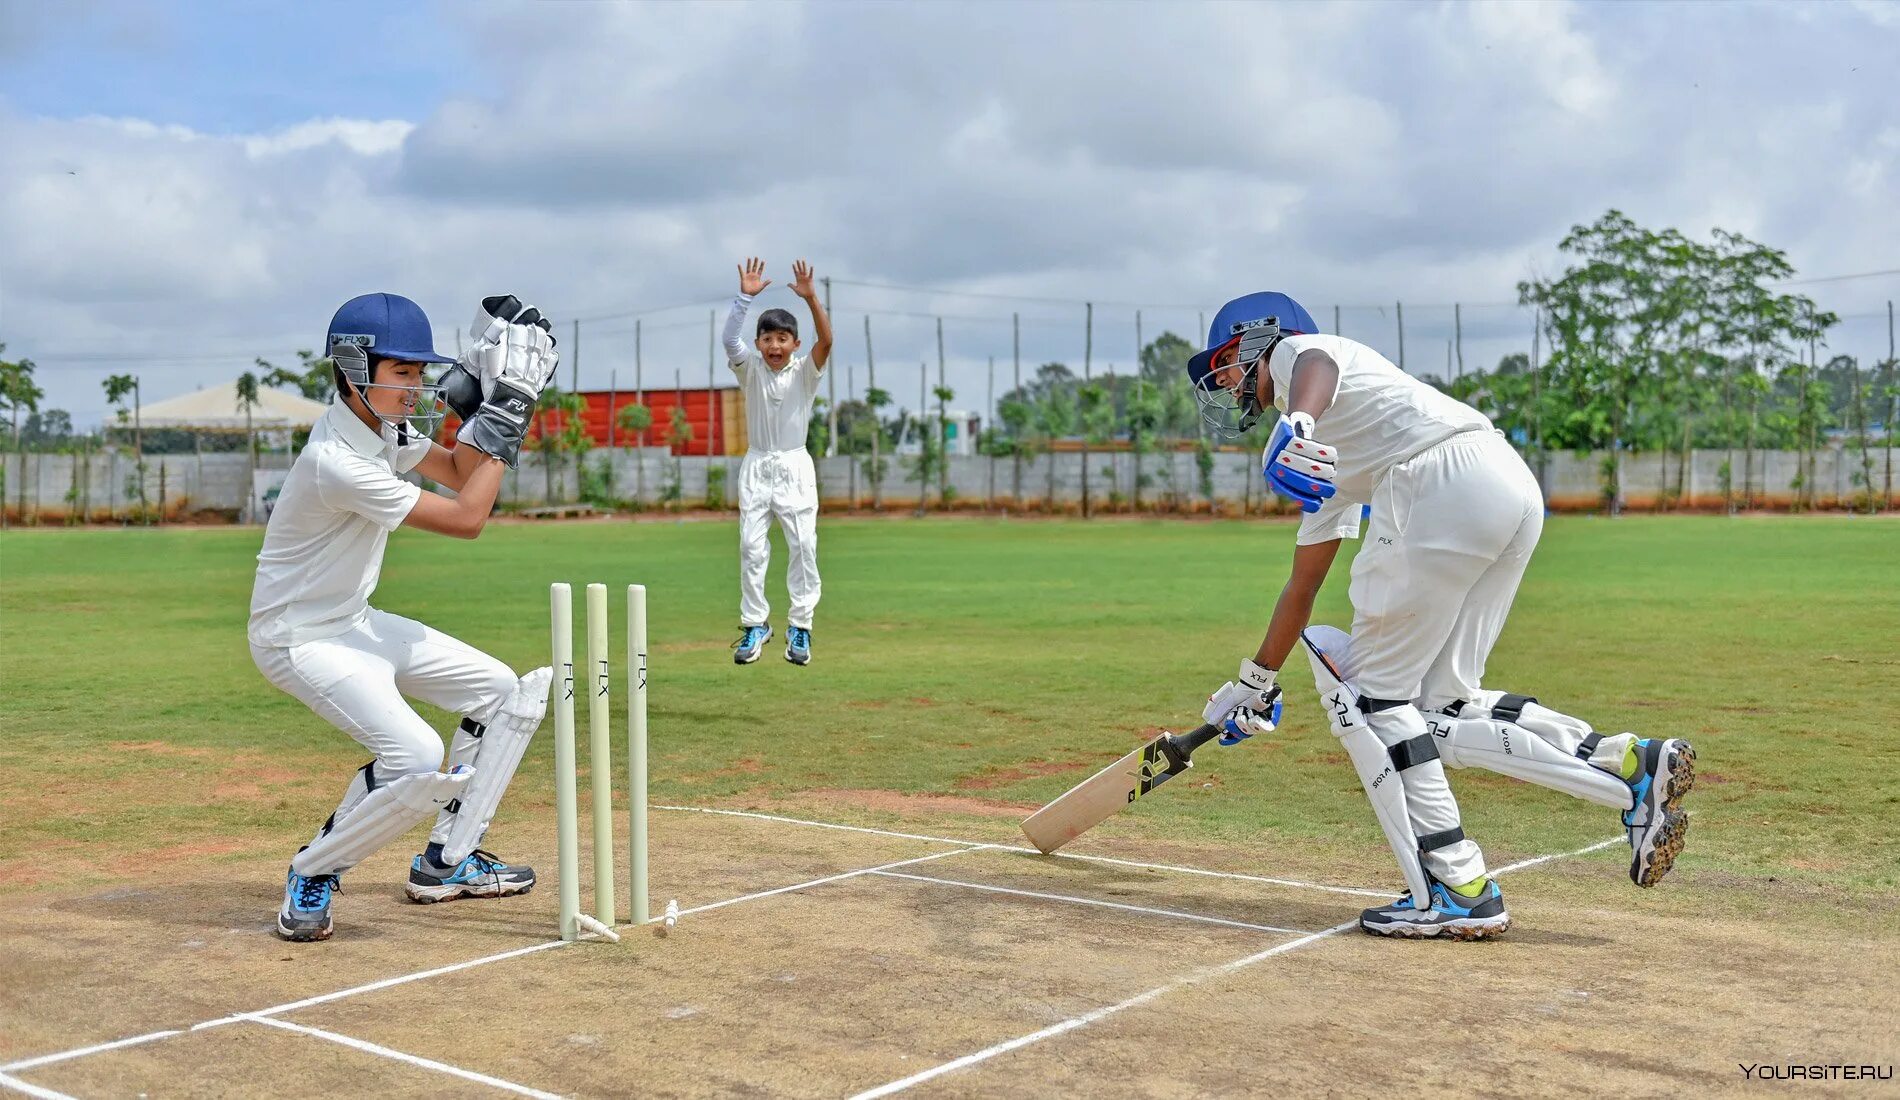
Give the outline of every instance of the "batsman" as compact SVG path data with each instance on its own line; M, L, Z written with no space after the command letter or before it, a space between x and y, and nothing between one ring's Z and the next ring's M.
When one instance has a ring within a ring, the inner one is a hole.
M1363 930L1383 936L1482 939L1502 934L1511 920L1477 843L1466 835L1444 768L1482 767L1619 811L1631 850L1630 877L1638 886L1651 887L1669 871L1684 842L1689 819L1680 804L1693 783L1694 751L1684 739L1598 734L1588 722L1544 706L1533 697L1484 688L1484 669L1541 532L1544 510L1540 488L1521 458L1482 413L1407 375L1371 348L1335 335L1323 335L1306 310L1282 292L1258 292L1230 301L1216 314L1204 350L1189 359L1188 374L1208 425L1223 436L1238 437L1272 408L1280 413L1263 455L1263 475L1275 491L1298 502L1303 512L1290 573L1259 649L1210 698L1203 715L1231 742L1274 729L1281 709L1278 669L1297 647L1310 659L1327 719L1357 771L1410 891L1397 902L1363 911ZM1364 505L1371 505L1365 541L1351 568L1352 632L1308 624L1314 601L1344 538L1359 537Z
M338 807L290 862L275 931L293 941L324 940L333 934L332 905L343 872L428 819L435 821L427 849L413 858L404 892L417 902L523 894L535 884L532 868L505 863L479 844L546 708L552 670L541 667L520 678L504 663L425 624L371 607L389 534L402 525L466 540L479 536L495 503L504 467L513 467L538 396L558 361L548 323L511 295L484 299L471 332L475 343L458 361L435 353L428 317L407 297L381 293L357 296L335 312L324 342L334 371L335 397L288 473L259 552L248 631L253 660L266 679L356 740L375 757L352 774ZM441 736L404 701L407 695L463 716L446 754ZM463 421L453 449L432 442L444 399ZM412 471L454 491L454 497L428 491L401 476ZM448 366L434 382L427 372Z

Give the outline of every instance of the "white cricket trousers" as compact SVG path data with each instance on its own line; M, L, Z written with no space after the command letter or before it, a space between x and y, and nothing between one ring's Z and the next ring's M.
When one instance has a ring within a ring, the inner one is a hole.
M1544 501L1533 475L1504 437L1493 430L1459 433L1392 469L1374 489L1370 522L1351 572L1350 598L1354 609L1353 646L1355 688L1371 699L1410 701L1369 723L1388 747L1427 732L1420 711L1477 697L1487 658L1499 635L1543 525ZM1415 831L1421 836L1459 827L1458 809L1441 767L1408 769L1404 785ZM1480 847L1467 839L1425 854L1427 869L1442 881L1455 886L1484 876Z
M334 816L339 820L373 787L387 784L406 774L438 771L445 761L442 737L404 700L405 695L466 717L448 751L448 765L471 764L481 741L469 723L484 723L515 688L519 680L504 663L452 637L407 618L371 609L364 622L342 635L286 647L251 646L254 661L267 680L358 741L374 755L372 778L359 770L349 784ZM444 842L454 816L446 811L439 816L430 840Z
M789 557L786 578L790 606L789 625L810 630L822 589L817 564L816 524L818 505L816 472L811 456L803 447L784 451L750 450L744 457L739 473L741 597L740 616L741 625L769 625L770 607L765 594L765 580L771 552L769 537L770 518L777 516L786 542Z

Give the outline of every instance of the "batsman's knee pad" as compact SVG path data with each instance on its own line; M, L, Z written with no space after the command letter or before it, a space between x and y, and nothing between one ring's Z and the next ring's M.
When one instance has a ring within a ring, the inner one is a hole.
M454 818L443 846L445 862L457 864L478 846L531 740L545 716L553 669L543 667L523 676L498 707L493 708L478 735L479 741L473 760L475 776L450 810Z
M319 837L292 859L292 869L299 875L309 876L342 873L397 838L413 826L429 818L460 793L470 781L473 774L465 769L447 773L413 773L374 788L347 810L332 816Z

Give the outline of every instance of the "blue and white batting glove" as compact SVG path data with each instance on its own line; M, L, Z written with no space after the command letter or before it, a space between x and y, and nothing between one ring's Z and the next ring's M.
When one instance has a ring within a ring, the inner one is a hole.
M1242 660L1236 681L1229 681L1209 697L1209 701L1203 712L1204 721L1221 729L1221 745L1232 745L1259 733L1270 733L1276 728L1282 714L1281 690L1275 682L1276 673L1249 660Z
M1268 442L1263 459L1263 475L1272 491L1298 502L1305 513L1314 513L1336 492L1336 449L1312 439L1313 419L1305 413L1294 413L1280 417Z

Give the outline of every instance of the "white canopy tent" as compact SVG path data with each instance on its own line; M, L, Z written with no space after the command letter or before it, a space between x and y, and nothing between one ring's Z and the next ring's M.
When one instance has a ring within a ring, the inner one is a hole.
M244 431L247 427L246 414L237 397L237 384L233 380L143 406L140 417L142 427L220 432ZM326 405L286 391L259 386L257 404L251 409L249 426L261 433L310 428L328 410Z

